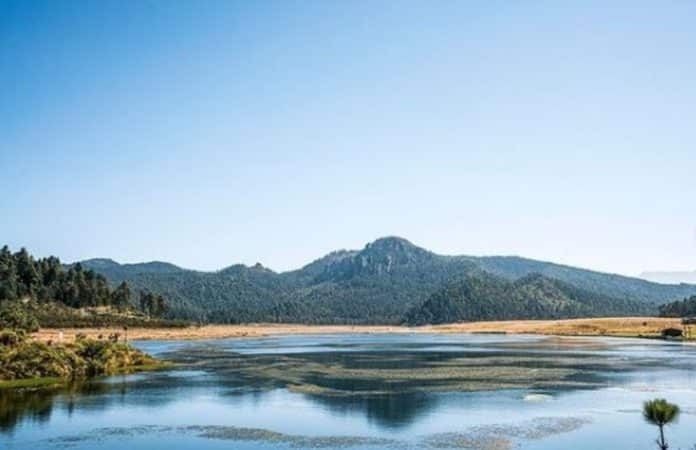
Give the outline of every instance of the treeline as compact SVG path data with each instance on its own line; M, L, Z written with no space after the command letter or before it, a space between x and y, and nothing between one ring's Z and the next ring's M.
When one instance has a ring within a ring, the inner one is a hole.
M680 301L664 304L659 307L659 313L661 317L685 317L696 316L696 296L691 296Z
M30 299L42 302L55 301L74 308L104 306L113 306L124 309L129 305L131 294L128 284L123 282L115 289L111 289L105 277L91 270L85 269L78 263L66 270L58 258L52 256L47 258L34 259L24 247L14 254L5 245L0 251L0 301Z
M113 307L120 312L132 311L135 306L139 306L141 311L149 317L162 317L167 311L167 305L163 296L144 290L140 291L137 305L129 284L123 281L114 288L111 287L106 277L92 270L85 268L79 263L66 267L54 256L36 259L24 248L14 253L5 245L0 251L0 305L13 303L20 301L25 302L25 309L41 312L41 308L36 309L35 302L57 314L68 324L77 317L68 311L49 307L55 303L71 308ZM117 319L115 315L107 320L111 322ZM32 309L28 306L32 302Z

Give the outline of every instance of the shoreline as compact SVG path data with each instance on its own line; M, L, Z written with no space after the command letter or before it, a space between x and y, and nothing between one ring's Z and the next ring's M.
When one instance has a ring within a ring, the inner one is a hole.
M569 336L647 337L652 338L659 337L662 329L672 327L681 328L681 320L677 318L637 317L611 317L603 318L549 320L524 320L473 322L420 326L416 327L380 325L324 325L278 324L209 325L180 328L132 328L127 331L127 340L198 340L240 338L254 338L277 335L326 334L343 334L347 333L370 334L426 333L437 334L531 334ZM64 341L71 342L79 332L91 338L106 337L113 333L120 333L122 337L126 337L123 328L113 327L109 328L81 328L43 329L31 335L37 340L59 342L59 335L62 330Z

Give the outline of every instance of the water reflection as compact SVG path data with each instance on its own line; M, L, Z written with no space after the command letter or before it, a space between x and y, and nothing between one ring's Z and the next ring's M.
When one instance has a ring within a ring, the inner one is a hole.
M27 420L38 422L46 422L50 419L53 406L53 397L52 393L45 391L38 392L32 391L0 390L0 431L5 432L11 431L20 421Z
M696 358L691 348L638 341L602 339L582 340L520 337L364 336L314 336L232 341L176 343L152 342L140 344L144 349L180 363L176 370L109 378L47 390L0 390L0 444L27 443L37 436L61 436L65 423L89 431L113 424L124 427L142 426L142 434L195 432L206 437L272 435L237 427L258 427L286 432L283 442L290 442L287 434L335 432L342 435L355 429L393 439L428 431L447 432L459 425L461 415L481 416L484 421L496 414L509 420L574 410L560 403L540 406L523 398L554 399L565 393L602 390L601 396L616 395L629 406L640 405L640 381L652 396L656 384L668 382L677 389L691 389ZM302 428L302 417L293 417L294 407L326 426ZM629 386L637 398L627 401L627 394L605 388ZM450 411L457 411L455 420L446 415ZM437 414L440 421L424 420Z
M344 414L357 413L366 417L369 422L377 425L382 428L397 429L413 424L418 418L430 411L435 410L439 401L439 396L422 393L394 394L341 397L314 395L308 394L307 398L330 409L333 413Z

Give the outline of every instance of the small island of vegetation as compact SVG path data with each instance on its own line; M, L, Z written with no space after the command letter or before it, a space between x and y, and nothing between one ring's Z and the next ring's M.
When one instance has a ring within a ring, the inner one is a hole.
M161 319L167 308L163 296L140 292L140 312L132 305L130 288L125 282L112 289L104 277L77 265L67 268L55 257L36 260L24 249L12 254L6 246L0 250L0 387L25 387L55 384L97 376L156 369L168 365L133 347L117 332L92 338L80 335L70 342L54 341L43 341L32 339L31 334L43 326L53 327L116 326L126 330L128 326L154 327L185 326L184 322L174 322Z
M23 330L5 330L0 333L0 388L15 387L31 387L60 384L70 381L103 375L110 375L156 369L167 367L167 363L159 361L112 335L109 339L98 340L81 337L69 343L48 343L27 338Z

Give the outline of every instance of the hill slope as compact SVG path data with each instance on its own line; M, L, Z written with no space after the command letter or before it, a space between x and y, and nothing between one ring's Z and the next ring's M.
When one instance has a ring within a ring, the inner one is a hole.
M482 270L513 280L533 273L537 273L553 278L611 297L631 299L652 303L663 303L687 296L696 290L696 285L680 284L669 285L650 282L646 280L614 274L605 273L547 262L540 261L513 256L493 256L489 257L463 257L477 265Z
M127 280L135 289L149 290L166 296L172 317L209 322L248 322L361 323L400 323L406 313L427 300L451 281L475 272L487 272L510 283L536 273L591 294L594 298L607 299L595 307L593 315L633 314L638 303L644 305L644 311L656 312L658 304L696 294L696 285L664 285L633 278L597 272L517 257L483 257L438 255L397 237L386 237L367 244L362 250L342 250L331 253L295 271L277 273L258 265L251 267L238 264L216 272L201 272L183 269L164 263L153 263L120 265L108 260L90 260L82 262L84 266L104 275L114 284Z
M404 322L411 325L434 324L468 321L525 319L550 319L623 315L630 314L640 315L654 313L654 308L647 304L636 301L618 299L600 295L539 274L531 274L515 281L511 281L484 272L467 275L461 279L452 281L430 296L429 300L407 312Z

